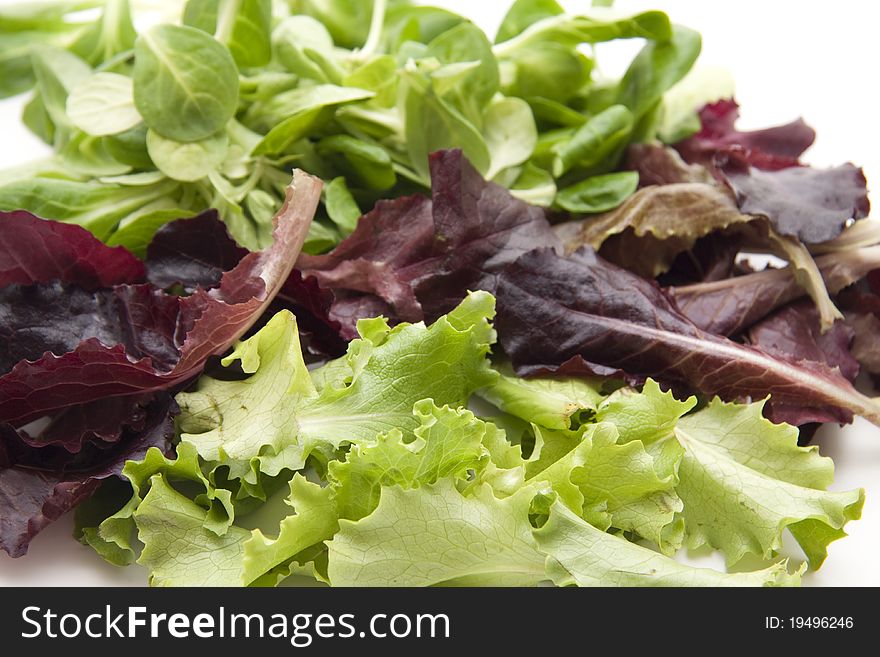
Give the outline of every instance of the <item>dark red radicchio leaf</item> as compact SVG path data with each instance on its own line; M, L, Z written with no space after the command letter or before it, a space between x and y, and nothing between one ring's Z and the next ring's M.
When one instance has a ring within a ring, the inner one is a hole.
M734 127L739 115L739 106L734 99L725 99L705 106L699 112L701 127L699 132L675 146L687 162L703 164L723 168L732 162L741 166L749 165L765 170L776 170L797 166L799 158L814 142L816 134L801 118L786 125L751 131L739 131Z
M241 247L229 236L224 223L220 220L216 210L209 210L195 217L170 222L158 230L147 249L146 268L148 281L162 290L180 284L187 293L193 293L197 288L210 289L216 287L221 281L224 272L231 270L248 254L248 250Z
M561 247L560 241L553 233L543 210L514 198L504 187L485 181L458 149L434 152L430 157L432 199L414 196L379 202L372 211L361 218L355 231L330 253L318 256L301 255L297 266L338 296L330 315L342 323L344 337L353 337L355 319L376 315L378 310L394 321L432 320L453 308L471 289L493 289L496 273L527 251L538 246Z
M779 269L769 269L727 279L667 288L666 293L674 299L680 311L699 327L709 332L727 336L735 336L779 308L803 296L805 292L789 268ZM880 265L880 245L819 256L816 260L816 265L821 273L827 289L834 294L858 281Z
M143 263L123 247L108 247L90 233L76 225L42 220L24 211L0 213L0 288L13 284L27 285L58 280L70 283L87 290L109 287L114 285L144 282L145 272Z
M602 366L602 375L611 370L631 381L651 377L682 391L691 391L728 400L759 399L772 395L776 403L792 407L828 410L840 422L850 421L855 413L880 424L880 405L856 391L845 378L825 364L773 356L757 348L738 344L700 329L681 314L653 281L648 281L604 261L586 248L564 258L544 248L525 254L500 274L496 291L498 310L496 325L502 346L521 375L563 368L566 373L591 371L590 363Z
M855 333L854 329L843 321L838 321L823 334L821 330L818 310L809 301L800 301L783 307L748 330L748 342L768 354L795 361L811 361L825 364L850 382L854 382L859 372L859 363L850 351ZM782 404L772 397L764 413L774 422L785 422L797 426L809 423L839 421L840 415L833 409Z
M81 341L72 349L54 332L61 344L50 345L37 359L31 354L0 376L0 421L18 426L70 406L122 395L136 395L173 388L198 374L209 356L222 353L257 320L287 279L304 240L320 195L321 181L296 170L287 198L275 220L274 244L264 251L247 254L233 269L224 273L218 286L210 290L198 289L189 297L175 297L149 286L118 286L97 292L91 301L77 295L87 310L69 305L48 316L60 327L70 326L70 312L80 319ZM17 295L15 312L23 312L30 297L39 305L73 292L61 282L41 287L7 288L8 294ZM37 260L47 257L43 250L30 254ZM93 322L84 319L90 308L96 316ZM5 230L16 216L7 216L3 221ZM130 336L125 340L113 340L125 330ZM10 321L9 312L0 317ZM10 329L2 327L0 333L8 333Z
M0 425L0 548L13 557L24 556L30 542L39 532L92 494L103 480L120 475L126 461L142 459L150 447L156 447L167 453L171 448L171 441L174 436L173 414L177 412L171 395L161 393L154 402L144 409L137 429L128 428L117 442L107 450L90 446L75 455L60 448L33 449L22 441L19 435L8 425Z
M817 169L800 165L799 158L815 139L815 132L799 119L787 125L743 133L733 127L738 116L738 105L732 100L723 100L706 106L700 111L701 131L674 146L686 162L706 166L719 181L729 186L736 196L738 206L743 213L767 217L777 233L811 244L826 242L838 237L850 221L866 217L869 210L866 180L861 170L850 163L828 169ZM640 171L638 163L629 164Z

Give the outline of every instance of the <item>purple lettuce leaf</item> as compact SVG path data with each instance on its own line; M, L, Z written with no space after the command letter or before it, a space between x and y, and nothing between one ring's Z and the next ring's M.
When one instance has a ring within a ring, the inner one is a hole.
M633 144L628 147L625 155L624 168L635 171L639 173L639 186L644 187L652 185L660 185L695 182L708 183L717 183L716 179L708 169L700 164L688 164L677 151L672 148L658 144Z
M99 449L93 446L74 455L61 448L47 447L36 449L24 442L15 430L8 424L0 424L0 548L13 557L24 556L30 542L43 528L69 511L95 491L103 480L120 475L126 460L141 459L150 447L157 447L165 452L169 451L174 433L173 415L177 411L171 395L162 394L146 408L138 429L127 429L122 437L109 449Z
M143 263L123 247L108 247L90 233L76 225L45 221L23 211L0 212L0 288L13 284L28 285L56 280L68 282L86 290L92 290L120 284L133 284L144 282L145 272Z
M85 445L94 444L101 448L118 441L125 430L141 430L146 416L146 407L152 402L154 395L148 394L141 396L135 395L109 398L95 401L85 404L68 406L45 420L35 422L18 430L18 434L23 442L33 447L59 446L71 453L78 453Z
M854 329L844 321L837 321L830 329L823 333L820 327L819 314L815 306L807 301L800 301L785 306L751 327L747 335L748 343L773 356L795 361L808 361L823 363L849 381L854 382L859 372L859 363L850 350L855 333ZM778 403L772 396L764 413L774 422L786 422L795 426L815 422L840 421L840 414L833 409L796 406Z
M729 400L763 398L769 395L782 406L829 411L840 422L850 421L855 413L880 424L880 405L856 391L839 372L822 363L770 355L756 347L739 344L702 330L685 317L653 281L648 281L604 261L587 248L564 258L544 248L525 254L501 273L496 290L498 313L496 322L501 344L520 374L551 371L567 363L567 368L589 371L591 364L600 365L602 374L613 372L630 380L651 377L678 389Z
M40 356L37 341L29 345L26 356L0 375L0 420L18 426L68 407L120 395L139 395L178 386L199 373L208 357L221 353L254 324L287 280L304 240L320 194L321 181L298 171L289 189L286 202L277 215L274 244L262 252L249 253L234 268L224 273L218 286L210 290L198 289L188 297L175 297L153 287L122 285L97 291L90 300L74 293L63 281L42 286L10 287L3 291L14 297L16 312L26 312L29 299L42 309L52 298L75 297L87 307L86 311L69 304L50 314L51 322L67 331L71 320L77 319L80 341L71 350L57 328ZM2 313L0 320L10 326L0 326L0 334L14 334L24 329L12 318ZM36 259L52 256L38 251L31 255ZM129 331L127 339L115 339L123 331ZM16 219L7 217L4 226Z
M667 288L666 292L675 302L682 313L703 330L725 336L735 336L779 308L803 296L805 291L789 268L770 269L725 279ZM860 280L880 265L880 245L824 255L815 259L829 293L835 294ZM846 304L849 293L838 299L843 308L852 307L856 309L865 302Z
M845 317L846 324L850 327L854 335L850 350L852 355L863 369L874 376L880 374L880 319L873 313L846 312Z
M165 225L157 232L148 248L146 264L148 281L157 287L166 289L179 285L190 295L200 288L207 290L216 287L221 281L223 273L234 268L249 253L229 236L226 226L213 209L196 217L178 220ZM304 278L299 271L293 270L263 315L273 315L281 309L288 309L296 314L305 347L313 353L322 356L337 357L345 351L346 343L340 336L340 325L328 316L334 295L319 286L315 278Z
M812 244L826 242L838 237L852 220L866 217L869 211L866 180L862 170L849 163L828 169L798 167L775 171L763 171L753 168L739 170L729 167L725 169L726 180L736 195L738 205L743 213L767 217L779 234L795 237L803 243Z
M826 242L839 236L849 222L867 216L869 209L866 181L861 169L850 164L828 169L817 169L800 165L799 158L815 139L815 132L799 119L787 125L749 132L736 131L734 124L738 116L738 105L732 100L725 100L705 106L700 112L701 129L697 134L674 146L690 165L704 165L721 183L733 190L742 213L767 217L777 233L811 244ZM640 165L631 161L630 166L641 171ZM649 168L655 171L660 166L652 163ZM670 169L668 163L662 170L667 173ZM657 158L656 153L642 153Z
M372 295L384 300L392 309L396 318L406 321L420 321L425 316L412 288L412 280L417 277L421 264L431 259L434 234L431 200L420 194L388 201L379 201L374 209L360 218L356 229L333 250L325 255L301 255L296 265L305 274L315 277L321 286L337 291Z
M220 220L216 210L210 210L192 218L182 219L166 224L156 232L147 250L146 264L147 278L157 288L166 289L180 284L187 293L193 293L197 288L210 289L220 284L224 272L231 270L248 254L248 250L240 246L229 236L225 224Z
M484 180L458 150L436 152L430 156L432 199L414 196L378 203L374 210L361 218L355 231L330 253L318 256L301 255L297 265L305 274L315 276L323 287L332 289L338 298L330 315L343 325L343 335L352 336L353 322L364 312L372 313L381 308L390 319L409 321L432 320L455 306L470 289L492 289L496 273L527 251L538 246L560 247L560 242L552 231L543 210L516 199L503 187Z
M739 115L739 106L733 99L727 99L706 105L699 112L701 127L699 132L675 146L687 162L694 162L722 168L730 164L753 167L764 170L776 170L797 166L799 158L815 141L815 131L799 119L788 124L755 131L739 131L734 127Z
M347 347L347 341L357 336L344 338L341 334L342 324L330 316L334 301L334 293L322 288L314 277L304 277L299 270L294 269L273 300L266 314L271 316L281 309L288 309L296 315L298 328L305 348L314 355L325 357L337 357L342 355Z

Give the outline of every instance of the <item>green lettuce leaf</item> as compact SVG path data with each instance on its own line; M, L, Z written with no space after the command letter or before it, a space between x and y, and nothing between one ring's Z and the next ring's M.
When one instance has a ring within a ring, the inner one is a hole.
M842 530L847 521L860 518L865 491L829 492L825 490L834 477L831 459L818 455L818 446L802 447L797 445L798 430L788 425L774 425L762 416L763 402L746 405L727 404L715 399L704 410L681 419L674 433L684 452L680 466L678 492L684 502L684 515L690 548L707 544L723 552L730 565L750 553L771 559L781 547L783 530L788 528L803 549L813 570L826 559L828 543L845 535Z
M267 538L260 530L255 530L252 539L245 544L245 581L250 582L296 557L302 551L332 537L338 531L338 519L358 520L373 513L380 501L382 487L396 485L408 488L434 483L443 478L464 479L468 470L479 467L484 448L481 442L488 426L465 409L439 408L428 399L416 403L413 412L419 426L405 436L398 428L377 436L374 441L354 444L344 461L330 462L328 474L329 485L323 488L310 483L298 475L293 478L288 504L297 510L297 515L288 517L281 521L276 539Z
M553 582L561 586L648 586L657 587L706 586L713 587L728 586L790 586L799 584L800 573L788 574L784 564L776 564L766 569L747 573L726 574L708 569L690 567L619 537L598 530L574 514L564 505L557 501L550 506L548 522L534 532L539 547L548 554L547 571Z
M401 324L392 329L379 319L360 323L362 338L351 343L347 355L310 375L302 358L295 318L288 312L280 312L258 334L243 342L223 361L226 366L238 361L250 378L243 381L224 381L203 377L196 392L180 394L182 441L194 445L203 459L227 466L231 477L244 479L246 485L257 486L259 472L273 476L284 470L300 470L311 452L317 449L333 450L344 443L374 439L377 434L395 429L410 430L418 425L412 413L414 402L430 397L438 404L464 405L473 390L492 382L495 376L486 358L494 333L489 322L494 314L494 298L485 292L469 294L460 306L428 327L423 324Z
M490 386L479 390L477 394L503 411L550 429L563 430L572 428L572 422L578 423L579 416L594 413L599 402L605 398L600 391L603 382L598 379L593 380L568 378L539 378L529 379L517 377L510 366L505 364L499 367L500 377Z
M412 490L397 486L383 487L378 507L372 514L358 521L340 520L340 530L329 544L329 578L335 586L409 586L446 585L517 586L534 585L546 579L544 564L545 558L532 535L528 513L535 489L529 486L500 501L485 484L468 497L460 493L451 479L444 479Z
M219 535L206 527L208 512L189 498L178 492L166 481L163 475L154 475L150 482L150 490L134 512L139 538L145 545L137 562L150 569L150 584L154 586L222 586L239 585L241 578L243 544L251 536L250 532L232 525L224 534Z

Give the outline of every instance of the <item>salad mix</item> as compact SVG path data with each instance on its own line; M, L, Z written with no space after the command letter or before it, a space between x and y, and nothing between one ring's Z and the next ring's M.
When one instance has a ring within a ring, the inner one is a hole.
M46 525L76 508L76 537L114 565L143 564L154 586L273 586L296 576L342 586L527 586L791 586L826 560L829 547L861 513L865 491L830 492L834 465L808 442L819 424L864 418L880 426L880 402L854 385L859 372L880 376L880 233L870 220L866 178L852 163L819 170L800 161L816 134L802 121L757 131L740 131L731 88L695 68L701 37L657 10L626 16L604 6L570 16L553 0L515 0L494 39L454 12L397 0L196 0L152 3L145 21L135 0L57 0L0 8L0 97L29 93L23 123L53 148L53 156L0 174L0 548L17 558ZM638 38L644 43L620 79L606 78L597 64L594 43ZM732 571L725 573L678 563L675 554L696 547L719 551ZM799 545L803 559L780 556L786 533Z

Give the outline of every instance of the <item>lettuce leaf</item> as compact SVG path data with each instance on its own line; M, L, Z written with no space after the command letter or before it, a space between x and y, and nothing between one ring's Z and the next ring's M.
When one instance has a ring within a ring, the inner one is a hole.
M687 428L687 440L723 446L736 422L716 416L712 406L693 414L695 399L680 401L650 380L641 392L575 381L525 380L494 374L486 357L495 335L491 327L492 296L473 292L459 307L430 326L402 324L391 330L382 319L363 320L346 356L309 371L303 364L295 320L281 312L253 337L239 343L226 364L237 362L250 377L240 381L203 378L199 390L181 394L183 433L174 458L153 449L123 470L132 487L131 499L99 522L82 526L82 538L112 562L146 564L152 585L273 585L295 573L338 585L536 585L542 583L681 585L690 583L737 585L797 584L799 575L778 564L758 572L726 575L677 564L662 553L628 542L637 536L670 555L685 541L699 542L698 530L686 531L688 519L729 501L731 491L717 488L695 497L693 480L684 476L689 447L679 435ZM782 474L763 473L762 485L740 493L758 495L779 486L807 492L789 501L786 515L813 559L858 511L861 492L824 494L829 478L826 463L810 450L782 445L772 463ZM500 425L476 417L465 405L476 389L492 391L507 410L554 426L530 425L535 447L527 451L500 427L514 427L513 420L499 418ZM722 406L722 411L760 419L761 407ZM760 556L774 559L778 545L772 539ZM756 443L768 427L761 425L746 437ZM99 517L95 502L82 519ZM721 522L729 536L743 529ZM289 448L296 458L278 459ZM366 414L360 398L372 401ZM796 430L782 427L787 438Z
M514 198L505 188L484 179L459 150L433 152L430 158L432 198L414 196L378 203L373 211L361 218L355 231L328 254L319 256L302 255L296 264L305 274L315 276L320 284L344 295L341 310L336 303L330 315L343 324L345 337L353 337L353 321L376 309L376 302L387 304L377 307L390 309L391 319L409 321L432 320L453 308L470 289L492 290L495 273L523 253L538 246L558 247L559 243L541 209ZM364 298L370 301L364 309L351 303L365 303Z
M867 216L869 209L866 181L862 170L848 163L828 170L801 166L799 158L815 139L815 132L800 119L787 125L750 132L737 131L734 126L738 113L738 106L734 100L723 100L704 107L700 112L701 130L675 146L687 162L706 165L718 180L731 188L743 213L767 217L776 232L809 244L821 243L837 238L850 222Z
M859 414L875 423L880 423L880 408L875 401L856 391L848 380L825 364L771 356L755 347L740 345L699 329L679 312L655 284L600 260L593 252L581 250L565 259L547 250L537 250L525 255L501 274L497 290L499 312L498 327L501 343L520 374L548 371L625 375L636 381L650 376L684 391L694 391L731 400L772 396L775 403L807 409L821 409L833 412L842 423Z
M50 327L30 334L32 339L17 341L15 354L3 362L7 368L0 377L0 421L22 424L69 406L120 395L140 394L173 387L198 374L208 356L223 352L257 320L289 275L319 198L320 181L298 171L288 192L288 199L276 218L275 243L265 251L249 254L222 278L219 286L211 290L200 289L188 297L169 296L152 287L125 285L99 290L93 294L55 282L25 289L15 284L3 288L4 302L16 307L16 315L45 314L52 303L60 304L53 314L64 332ZM21 221L32 225L32 219L14 215L4 218L4 227ZM33 259L52 258L52 254L39 250L32 252ZM1 328L5 332L17 326L15 317L2 316L13 325ZM119 250L105 247L103 252L116 254Z
M23 443L17 433L6 425L0 425L0 548L13 557L24 556L30 542L40 531L94 493L102 481L121 475L125 461L141 459L150 447L161 453L168 450L175 431L171 415L175 408L169 395L158 397L148 408L139 430L125 430L111 447L102 449L91 446L74 455L60 447L45 447L38 450Z
M463 405L474 390L494 380L485 356L495 335L489 323L494 314L494 299L486 293L472 293L456 309L430 326L402 324L391 330L383 320L362 321L359 326L363 337L350 343L347 355L309 374L302 358L295 318L288 312L279 313L255 336L241 343L223 362L227 365L239 360L242 370L251 377L243 381L224 381L203 377L196 392L180 394L182 442L194 445L204 460L229 467L229 475L256 486L259 472L276 475L283 469L298 471L314 449L334 450L344 443L371 439L383 431L414 428L413 405L428 396L438 404Z
M561 586L639 586L664 587L787 586L796 585L799 581L799 573L789 574L783 564L775 564L763 570L732 574L726 574L708 569L688 567L664 556L618 537L596 530L557 501L551 507L548 521L534 533L540 548L548 554L547 570L554 583Z
M774 425L762 416L762 402L738 407L715 399L701 412L682 418L674 434L684 450L679 472L678 491L684 503L684 516L689 546L710 545L722 551L730 564L737 563L747 552L770 558L781 547L783 530L788 528L803 549L813 569L818 568L826 558L828 543L845 535L841 528L850 520L860 518L865 491L829 492L825 490L833 478L833 466L830 460L819 456L817 447L798 447L796 429L787 425Z

